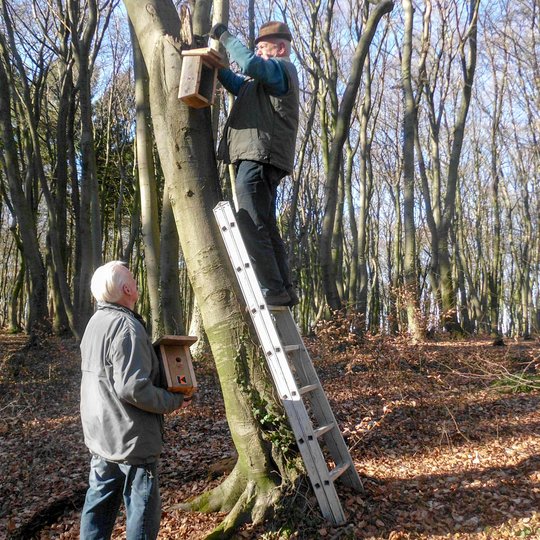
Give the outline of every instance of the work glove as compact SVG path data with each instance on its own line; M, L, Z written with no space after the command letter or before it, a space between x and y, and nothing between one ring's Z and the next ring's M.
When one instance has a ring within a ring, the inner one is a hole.
M224 32L228 31L228 29L226 25L222 23L216 23L211 29L209 35L212 39L219 40L221 36Z

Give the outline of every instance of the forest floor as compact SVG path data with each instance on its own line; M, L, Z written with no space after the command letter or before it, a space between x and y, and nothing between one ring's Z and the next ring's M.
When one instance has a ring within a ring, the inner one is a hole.
M335 528L321 520L314 497L303 498L303 511L258 527L244 526L235 538L263 539L423 539L454 538L459 539L540 538L540 342L508 340L504 346L494 347L488 339L457 341L440 339L413 347L402 339L369 336L362 345L347 344L330 332L306 342L366 489L360 494L338 487L348 524ZM75 342L49 338L36 347L24 351L25 336L0 335L0 538L78 539L78 522L87 480L89 457L83 443L78 412L80 369ZM165 451L161 461L161 488L164 507L160 539L201 539L219 523L222 516L176 511L173 506L219 483L234 455L215 370L210 362L198 362L196 368L200 388L198 404L167 416ZM112 538L124 538L124 519L120 515Z

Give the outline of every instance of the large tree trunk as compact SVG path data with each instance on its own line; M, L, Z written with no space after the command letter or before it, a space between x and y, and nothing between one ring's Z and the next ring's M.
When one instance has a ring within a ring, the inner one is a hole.
M93 270L101 264L102 256L102 242L97 173L92 116L92 100L91 83L92 65L91 48L98 23L99 9L96 0L89 0L88 5L81 6L77 0L67 0L68 21L71 33L73 51L78 73L77 85L79 93L81 131L80 136L80 162L81 178L79 228L77 232L84 240L80 250L81 262L79 275L78 298L79 303L76 307L78 331L82 332L92 313L92 301L90 295L90 282Z
M262 520L280 495L275 486L289 484L296 476L295 467L287 464L282 450L269 442L265 431L285 428L278 418L281 410L274 399L268 371L258 348L254 344L256 340L237 293L238 288L231 271L212 211L219 200L219 187L211 129L210 110L189 109L177 99L181 67L179 18L172 2L161 0L147 2L143 11L136 0L124 0L125 4L139 42L150 78L150 102L157 146L169 192L187 269L201 313L220 379L231 434L238 453L238 461L229 478L220 486L192 503L193 507L209 511L220 510L230 512L215 535L229 536L238 523L246 519ZM261 408L267 410L274 419L271 426L266 425L264 430L256 416Z

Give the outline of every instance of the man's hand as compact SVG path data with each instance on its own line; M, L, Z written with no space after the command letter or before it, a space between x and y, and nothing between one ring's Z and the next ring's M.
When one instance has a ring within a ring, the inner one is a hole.
M185 396L182 404L180 408L183 409L189 407L195 400L196 402L196 394L194 394L190 396Z
M228 31L228 29L226 25L222 23L216 23L211 29L209 35L212 39L219 40L221 36L224 32Z

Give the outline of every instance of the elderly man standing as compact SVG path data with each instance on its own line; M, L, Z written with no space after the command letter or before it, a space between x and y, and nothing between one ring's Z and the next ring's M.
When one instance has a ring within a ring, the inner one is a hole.
M160 523L161 509L157 469L157 462L162 447L163 415L188 404L181 394L171 393L162 387L163 377L161 365L155 353L140 316L133 311L138 298L137 283L128 269L121 261L112 261L98 268L92 277L91 291L98 303L97 311L89 321L81 341L82 373L80 409L85 442L92 455L88 489L81 518L81 539L109 539L123 498L126 509L127 539L152 539L157 537Z
M215 24L210 33L211 37L220 41L227 51L231 60L237 63L243 75L236 74L228 69L219 69L219 79L223 86L237 97L224 128L224 134L218 149L218 158L236 166L236 191L238 223L267 303L275 305L294 305L298 303L298 298L292 285L285 247L277 227L276 216L276 191L282 178L293 171L299 112L299 85L297 71L290 58L292 36L288 26L284 22L271 21L262 25L256 40L256 53L252 52L230 33L224 24Z

